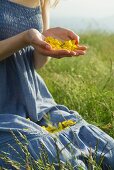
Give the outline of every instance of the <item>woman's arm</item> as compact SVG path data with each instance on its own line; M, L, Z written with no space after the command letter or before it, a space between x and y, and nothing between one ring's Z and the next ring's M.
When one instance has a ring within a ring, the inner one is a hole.
M50 23L50 16L49 18L50 12L50 5L49 0L44 0L42 6L41 5L42 11L43 25L43 32L47 30L48 28L49 30L50 25L49 21Z
M41 6L42 13L43 25L43 32L47 30L49 27L49 11L50 7L49 2L48 0L42 0L41 3L42 1ZM42 55L40 54L39 53L38 49L35 48L34 53L34 63L35 69L38 69L42 67L49 61L51 57Z
M27 46L30 45L34 47L34 49L37 49L40 56L38 55L39 58L44 58L48 56L50 56L54 58L62 58L67 56L68 57L72 56L70 55L75 55L74 52L70 52L67 50L53 50L49 44L45 41L44 42L44 37L38 30L34 29L29 29L31 30L28 30L10 38L0 41L0 62L8 57L9 57L14 53ZM59 31L59 35L58 36L65 34L65 38L66 36L66 31L63 29L62 28L58 30L58 28L54 28L52 29L48 29L44 34L47 36L51 36L53 33L53 31L55 36L55 34L57 35ZM81 51L80 55L82 53L82 49ZM43 59L42 61L44 61Z
M33 45L34 49L35 48L34 43L34 38L36 34L36 31L35 33L34 29L30 29L30 30L25 31L21 33L7 39L3 40L0 41L0 61L1 61L9 57L14 53L25 47L29 45ZM43 1L46 3L42 4L42 14L44 25L44 29L43 31L48 28L49 23L48 22L48 8L49 10L48 5L49 5L47 0ZM36 57L34 58L37 58L36 61L38 60L38 67L41 67L42 66L47 62L48 58L46 55L44 57L41 53L41 56L37 55L36 49L35 51ZM37 48L39 46L40 48L44 48L45 51L46 45L48 43L45 43L43 42L41 36L40 38L40 34L37 30Z
M37 46L37 43L34 46L34 65L35 69L41 68L42 67L49 61L50 57L54 58L58 58L59 59L65 57L77 56L84 55L86 50L86 47L84 46L80 46L78 45L78 49L77 47L76 51L60 50L54 50L51 48L50 48L47 50L42 48L42 49ZM50 7L49 0L41 0L41 2L43 2L41 6L42 6L42 10L43 26L42 40L45 42L44 39L44 37L51 36L55 38L60 39L65 41L66 40L75 40L77 44L79 43L79 36L75 34L75 33L70 30L64 28L60 28L58 27L49 29L49 11ZM37 42L37 36L37 30L33 30L35 33L36 31L36 36L34 38L34 42Z
M7 39L0 41L0 61L1 61L9 57L15 52L16 52L22 48L28 45L27 41L26 40L26 35L28 31L24 31L26 32L23 32L17 35Z

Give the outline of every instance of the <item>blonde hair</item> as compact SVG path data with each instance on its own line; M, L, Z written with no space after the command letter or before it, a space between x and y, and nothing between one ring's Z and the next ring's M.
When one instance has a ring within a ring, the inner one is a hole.
M52 6L56 6L58 4L59 0L52 0L52 5ZM50 1L51 1L51 0L50 0Z

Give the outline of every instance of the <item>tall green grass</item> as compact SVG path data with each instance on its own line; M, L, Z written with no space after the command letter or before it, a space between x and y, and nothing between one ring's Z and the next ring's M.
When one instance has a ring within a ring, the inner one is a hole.
M80 35L80 43L88 46L87 54L84 56L68 58L60 59L53 59L44 67L40 70L38 72L43 78L49 90L57 103L61 104L66 105L69 109L78 111L86 121L95 125L102 129L111 136L114 137L114 34L100 33L95 32L91 33L85 33L82 35Z
M12 130L11 133L13 135L15 143L18 145L18 150L20 147L20 151L15 149L15 147L11 145L6 143L6 147L10 149L11 150L7 153L8 152L0 152L0 159L4 162L6 167L4 168L0 166L0 170L10 170L8 169L17 170L58 170L74 170L75 168L79 170L84 170L85 168L80 165L76 165L74 168L73 166L68 159L67 161L63 163L60 158L60 155L64 149L70 149L70 144L72 143L69 143L64 147L60 149L58 146L58 137L57 135L53 136L56 152L55 158L56 162L56 163L52 161L51 163L49 160L49 159L47 151L45 148L44 144L41 142L40 143L40 149L39 147L40 156L36 159L38 160L34 159L34 158L29 151L28 147L29 143L25 135L24 135L18 131L17 130L16 135ZM97 142L94 155L92 155L92 151L90 148L89 153L89 155L84 155L82 152L82 156L84 157L83 161L88 164L88 170L102 170L102 163L104 159L104 155L102 152L98 162L96 160L98 144ZM12 151L11 153L12 150L14 155L15 153L15 157L18 158L18 161L14 160L14 157L12 160L10 157L12 155ZM72 159L76 160L76 157L74 153L73 155L73 150L71 150ZM109 169L107 166L107 170L111 170L109 166ZM21 139L21 141L19 140ZM20 136L20 139L19 138Z

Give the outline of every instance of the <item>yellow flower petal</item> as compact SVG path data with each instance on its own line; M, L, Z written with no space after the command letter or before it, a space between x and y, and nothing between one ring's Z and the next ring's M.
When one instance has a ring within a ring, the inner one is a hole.
M77 49L77 47L75 43L76 43L76 40L69 40L62 42L62 41L49 36L50 37L46 37L45 40L47 42L51 45L53 49L59 50L60 49L64 49L72 51Z

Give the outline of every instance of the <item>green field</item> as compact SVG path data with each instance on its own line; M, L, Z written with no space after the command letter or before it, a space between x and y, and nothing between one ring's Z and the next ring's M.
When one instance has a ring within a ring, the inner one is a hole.
M49 90L57 103L61 104L66 105L69 109L78 111L83 117L86 121L95 125L102 129L114 138L114 34L100 33L85 33L80 35L80 43L88 46L87 54L84 56L68 58L60 59L53 59L44 67L38 71L43 78L46 83Z

